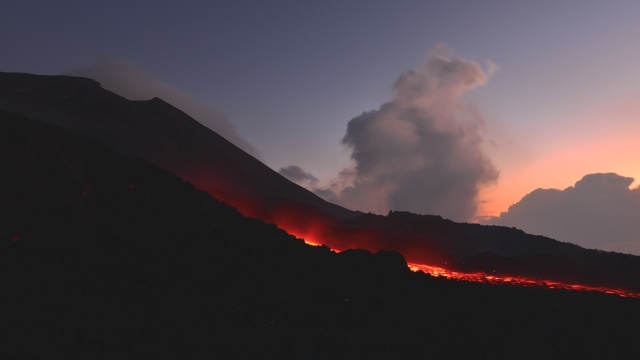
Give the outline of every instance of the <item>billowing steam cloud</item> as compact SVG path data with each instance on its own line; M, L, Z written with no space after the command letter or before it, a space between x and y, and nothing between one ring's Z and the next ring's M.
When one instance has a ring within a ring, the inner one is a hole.
M585 175L573 186L563 190L553 189L538 189L528 194L498 217L486 222L491 224L518 227L526 232L543 235L562 241L574 243L589 248L594 248L640 255L640 228L637 215L640 214L640 187L633 189L628 188L635 179L611 173Z
M279 169L279 173L287 178L292 181L301 185L309 185L313 186L318 182L317 178L308 172L306 172L298 166L294 165Z
M433 56L418 69L402 74L393 86L394 98L376 110L364 113L349 122L342 143L352 150L352 158L355 162L355 168L343 171L330 187L316 190L318 194L352 209L382 213L392 210L404 210L426 214L437 214L454 220L465 221L473 217L477 208L476 198L480 187L497 179L498 172L482 151L480 131L483 125L482 117L475 109L463 103L460 98L465 92L486 83L488 76L479 64L458 58ZM493 72L494 68L490 63L488 73ZM339 186L341 182L348 185Z
M221 115L211 108L197 100L189 94L151 76L136 64L130 61L119 58L108 58L93 66L69 72L69 75L88 77L99 82L102 87L132 100L146 100L156 97L160 98L186 113L199 122L206 126L255 157L260 158L259 152L238 134L233 126Z

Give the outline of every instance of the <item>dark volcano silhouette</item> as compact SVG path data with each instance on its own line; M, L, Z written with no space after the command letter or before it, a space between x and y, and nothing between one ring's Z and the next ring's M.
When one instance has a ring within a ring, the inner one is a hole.
M489 358L494 359L639 358L634 327L640 320L640 300L594 293L492 285L445 280L410 271L400 253L350 250L337 254L324 247L311 247L274 226L245 216L178 177L142 159L128 157L75 133L0 109L0 283L0 359L330 359Z
M93 80L77 77L0 73L0 108L18 113L83 134L128 155L146 159L176 174L217 198L233 206L246 215L276 224L294 235L341 250L353 248L400 251L409 262L435 265L459 271L484 272L494 275L518 276L640 291L640 257L586 249L540 236L533 236L512 228L457 223L435 216L395 212L382 216L351 211L325 201L314 194L288 180L179 110L159 99L144 101L131 101L103 89Z
M320 211L338 219L353 216L352 212L327 202L284 178L251 156L176 108L157 98L146 101L131 101L101 88L98 82L84 78L65 76L43 76L27 74L0 73L0 108L26 115L86 135L111 146L122 153L150 160L162 167L170 170L220 199L231 204L250 216L262 218L268 217L275 208L291 206L304 208L309 212Z

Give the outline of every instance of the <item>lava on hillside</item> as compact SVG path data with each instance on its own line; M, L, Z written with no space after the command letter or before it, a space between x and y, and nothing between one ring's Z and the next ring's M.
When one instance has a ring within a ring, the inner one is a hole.
M623 289L616 289L612 288L591 286L576 284L570 284L562 282L542 279L536 279L514 276L508 276L492 275L480 272L466 273L452 271L439 267L421 264L409 263L409 267L412 271L417 272L421 271L427 274L438 277L443 277L448 279L502 285L525 286L529 286L553 289L562 289L576 291L587 291L600 292L625 297L640 298L640 293L627 291Z
M640 297L640 288L631 274L619 274L622 269L633 269L635 262L622 254L609 254L581 248L575 245L527 234L517 229L457 223L435 216L425 216L401 212L393 212L386 216L354 212L353 218L340 219L307 205L284 200L269 202L252 199L241 192L227 191L211 186L217 182L190 175L191 180L196 179L195 185L234 207L244 215L274 224L311 245L323 245L337 252L349 249L363 249L373 252L384 250L396 251L402 254L413 270L419 270L431 275L466 281L587 291L595 291L629 297ZM632 265L622 264L628 260Z
M414 272L422 272L429 275L454 280L483 283L497 285L527 286L552 289L560 289L576 291L583 291L600 292L625 297L640 298L640 293L627 291L623 289L617 289L605 287L600 287L566 283L562 282L543 279L535 279L517 276L507 276L493 275L481 272L475 272L467 273L449 270L441 267L414 263L408 263L409 269ZM305 243L312 246L324 246L319 240L315 239L309 240L302 238ZM331 249L331 251L339 252L342 250Z
M552 289L560 289L576 291L599 292L623 297L640 298L640 292L634 292L619 288L615 288L603 286L593 286L546 279L511 275L492 274L478 271L474 272L467 272L457 271L438 266L408 262L409 269L414 272L421 272L436 277L440 277L453 280L482 283L494 285L504 285L534 287ZM319 236L312 231L301 233L286 227L285 228L288 232L297 237L302 239L306 244L313 246L327 246ZM333 252L341 252L348 248L336 248L328 246Z
M131 101L103 89L93 80L64 76L44 76L29 74L0 73L0 104L3 110L19 114L76 132L105 144L126 155L148 160L176 174L199 189L232 206L244 215L274 224L294 235L336 250L363 249L373 252L387 250L399 252L410 263L444 269L452 274L490 274L479 276L487 283L487 276L509 279L547 279L531 281L544 283L581 284L587 287L623 289L630 293L640 293L640 257L594 250L540 236L531 235L514 228L458 223L433 215L421 215L394 211L385 216L352 211L326 201L309 191L293 183L180 110L161 100ZM82 188L81 194L85 200L94 189ZM25 237L21 235L13 243L22 244ZM126 192L138 193L138 185ZM21 186L22 178L14 181Z

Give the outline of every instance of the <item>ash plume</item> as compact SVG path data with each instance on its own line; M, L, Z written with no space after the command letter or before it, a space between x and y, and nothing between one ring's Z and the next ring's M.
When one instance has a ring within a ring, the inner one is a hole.
M433 55L420 68L403 73L393 85L393 98L376 110L365 112L349 121L342 143L351 150L355 166L342 172L350 177L343 188L329 187L315 191L351 209L384 213L390 210L403 210L425 214L436 214L458 221L466 221L473 217L477 208L477 197L480 186L494 182L499 173L483 152L482 143L483 118L478 110L462 101L462 96L468 91L486 83L490 74L495 70L495 65L489 64L486 72L478 63L459 58ZM332 184L340 183L341 179L335 179Z

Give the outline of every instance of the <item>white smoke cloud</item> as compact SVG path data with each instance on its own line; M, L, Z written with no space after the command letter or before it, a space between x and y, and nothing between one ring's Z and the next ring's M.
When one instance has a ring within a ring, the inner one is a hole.
M98 81L102 87L131 100L146 100L157 97L176 107L256 158L261 158L260 153L249 143L240 136L232 125L220 114L213 109L199 101L191 95L149 75L146 71L136 64L126 59L109 57L98 61L95 65L70 71L68 75L87 77Z
M640 255L640 227L638 222L640 211L640 187L633 189L629 188L635 179L611 173L599 173L585 176L573 186L563 190L553 189L538 189L526 195L517 203L509 207L508 211L485 222L490 224L516 227L530 233L544 235L561 241L573 243L585 247Z
M437 214L454 220L465 221L473 217L477 208L477 195L480 187L496 180L499 174L489 159L483 154L481 132L484 123L481 114L471 106L465 104L461 99L464 93L487 82L488 76L481 66L472 61L433 54L420 68L402 74L393 86L394 97L377 110L366 112L349 121L346 134L342 140L343 144L351 149L355 167L342 173L333 183L346 183L344 187L335 186L316 190L318 194L352 209L384 213L391 209L409 211L426 214ZM491 62L487 71L492 72L498 68ZM351 178L347 181L339 179L345 174Z

